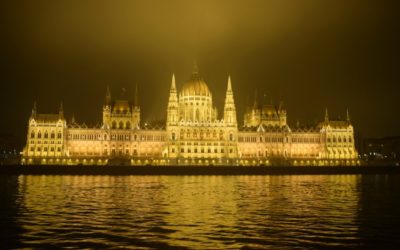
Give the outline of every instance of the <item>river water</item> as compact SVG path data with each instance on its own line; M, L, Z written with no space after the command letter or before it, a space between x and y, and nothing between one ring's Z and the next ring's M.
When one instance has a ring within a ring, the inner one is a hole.
M395 249L400 242L400 175L338 175L300 176L0 176L0 249L23 248L152 249L317 249L346 248L355 249L366 248Z

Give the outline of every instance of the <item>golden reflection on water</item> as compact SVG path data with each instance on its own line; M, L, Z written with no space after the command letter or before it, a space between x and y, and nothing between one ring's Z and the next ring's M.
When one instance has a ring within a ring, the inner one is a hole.
M358 226L356 222L359 200L357 185L360 181L361 176L347 175L343 176L19 176L20 205L22 209L19 222L27 232L21 237L27 246L50 244L60 247L70 246L96 248L108 247L147 248L165 248L171 246L193 248L231 248L277 246L291 248L299 244L324 247L342 245L345 238L348 246L356 246Z

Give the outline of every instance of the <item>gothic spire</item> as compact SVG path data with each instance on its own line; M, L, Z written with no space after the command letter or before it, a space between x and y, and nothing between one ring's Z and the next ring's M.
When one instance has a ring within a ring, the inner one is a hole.
M346 116L347 120L346 118L347 122L350 122L350 118L349 111L350 110L346 109Z
M268 105L267 96L267 95L265 92L263 95L261 106Z
M279 103L279 111L282 111L284 108L284 102L281 100Z
M191 79L193 80L200 79L199 71L197 63L197 61L194 61L193 66L192 74L191 75Z
M258 100L258 96L257 87L255 90L254 97L254 101L253 108L256 109L258 108L258 103L257 98Z
M228 77L228 81L227 92L232 92L231 79L230 74Z
M137 107L139 106L139 102L138 91L138 86L136 83L135 87L134 102L134 106Z
M326 107L325 112L325 119L324 117L325 122L328 122L329 120L328 110Z
M225 104L225 108L229 107L233 105L234 106L233 90L232 89L231 79L229 75L228 79L226 95Z
M109 85L107 85L106 95L105 102L106 100L106 105L110 105L111 103L111 93L109 87Z
M176 87L175 76L173 73L172 77L171 86L171 90L169 91L174 91L172 90L176 91Z
M32 118L35 118L37 113L37 106L36 101L34 101L32 111Z
M176 88L175 75L173 74L172 76L170 92L168 106L170 107L174 107L174 108L178 106L178 101Z
M195 60L193 64L193 73L198 73L199 72L198 67L197 61Z
M224 109L224 121L231 126L237 126L236 110L235 106L233 93L231 79L229 75L228 79L226 95Z
M59 110L59 118L62 119L64 118L64 116L63 103L61 100Z

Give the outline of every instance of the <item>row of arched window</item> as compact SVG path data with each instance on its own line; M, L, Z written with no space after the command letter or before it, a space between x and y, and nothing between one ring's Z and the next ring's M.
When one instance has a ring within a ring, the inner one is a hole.
M343 150L339 149L338 150L332 149L334 150L329 150L329 154L334 155L351 155L352 152L350 150L342 149Z
M259 137L259 139L257 142L257 137L255 136L240 136L239 138L239 142L256 142L279 143L283 143L285 140L286 144L288 142L288 138L278 137Z
M350 135L349 137L343 136L344 137L337 136L339 137L333 136L332 138L330 137L327 138L327 141L328 143L333 142L333 143L340 142L338 143L344 142L344 143L346 142L350 142L351 144L352 140L352 138Z
M36 138L40 139L42 138L46 139L51 138L49 139L54 139L56 138L56 134L55 132L51 132L50 134L46 131L42 134L41 130L40 132L39 130L36 135L35 131L31 131L30 137L31 139ZM57 134L57 139L61 139L62 138L62 134L63 133L59 132Z
M131 129L132 127L130 122L128 121L125 123L121 121L117 123L118 122L114 121L113 120L111 128L114 129Z
M78 133L80 134L70 134L68 135L68 139L79 140L100 140L102 139L102 135L100 134L82 134ZM105 135L103 137L105 141L107 139L107 135Z
M194 138L198 138L196 137L203 138L217 138L218 134L221 138L223 135L223 130L219 130L219 133L218 130L204 130L200 129L200 130L195 129L193 130L189 130L181 129L180 131L180 135L181 139L193 137Z
M320 143L320 138L316 137L297 137L299 138L294 137L293 139L292 137L292 142L295 143Z
M224 148L220 148L218 151L218 148L202 148L204 147L198 148L194 147L193 149L191 148L180 148L180 153L225 153L225 152ZM173 149L172 147L171 152L174 153L175 151L174 147ZM233 153L233 149L229 149L229 152L232 153Z
M43 148L40 146L36 147L36 148L32 146L31 148L30 146L30 150L31 152L35 151L35 148L37 152L42 152L40 151L46 152L50 151L51 152L55 152L56 149L58 151L56 152L61 152L61 147L56 147L58 148L52 147L43 147Z

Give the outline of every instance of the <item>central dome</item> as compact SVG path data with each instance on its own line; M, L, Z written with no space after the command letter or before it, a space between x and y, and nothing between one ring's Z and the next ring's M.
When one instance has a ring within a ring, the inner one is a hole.
M193 72L190 80L184 84L181 91L181 95L184 96L211 96L211 94L207 85L199 76L197 72Z

